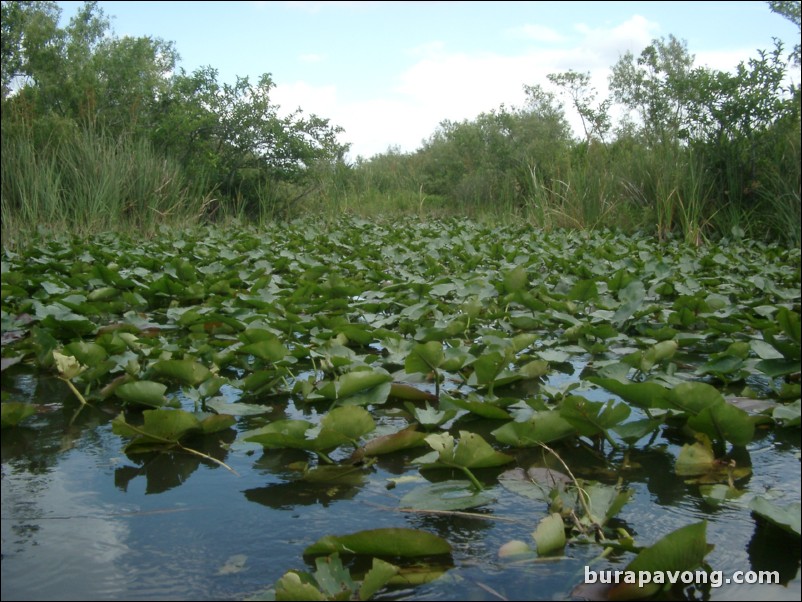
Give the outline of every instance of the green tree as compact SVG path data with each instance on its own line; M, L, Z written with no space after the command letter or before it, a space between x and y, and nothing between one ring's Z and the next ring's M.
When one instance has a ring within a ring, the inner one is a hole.
M655 40L643 50L637 60L631 52L626 52L613 67L610 82L610 88L616 101L639 114L642 130L651 143L686 139L691 135L689 120L692 114L696 91L691 84L694 58L688 51L686 43L670 35L667 40L663 38Z
M270 74L263 74L255 84L246 77L239 77L234 84L218 83L218 71L209 66L188 74L182 71L173 78L170 89L159 102L160 120L154 131L154 140L159 147L179 158L190 171L210 175L221 192L227 196L244 198L246 204L253 203L270 183L281 182L301 183L310 167L319 161L335 161L341 159L348 147L338 142L337 136L342 130L316 115L307 116L299 109L285 116L278 115L280 107L271 101L271 93L275 85Z
M598 93L590 82L590 72L582 73L570 70L566 72L547 75L547 79L560 88L563 94L567 95L581 119L586 142L590 143L595 138L603 142L612 126L609 110L612 102L609 98L597 103L596 100Z
M802 3L797 0L770 0L768 3L771 11L784 17L789 20L797 26L798 30L802 31ZM790 57L798 66L800 63L800 45L798 42L793 49Z

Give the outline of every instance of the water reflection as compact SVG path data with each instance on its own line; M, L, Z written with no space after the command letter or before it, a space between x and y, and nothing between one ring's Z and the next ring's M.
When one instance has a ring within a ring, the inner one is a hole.
M197 456L180 450L144 453L128 454L128 458L136 464L136 466L127 465L116 468L114 472L114 485L123 491L127 491L132 480L143 475L146 480L145 494L158 494L182 485L203 464L208 464L210 468L223 468ZM196 437L187 442L186 446L201 452L218 460L224 462L228 454L225 444L230 444L236 437L236 431L230 429L202 437Z
M786 585L797 576L800 569L802 554L799 544L799 538L772 525L758 523L755 527L754 533L747 546L750 566L752 571L778 571L780 584Z

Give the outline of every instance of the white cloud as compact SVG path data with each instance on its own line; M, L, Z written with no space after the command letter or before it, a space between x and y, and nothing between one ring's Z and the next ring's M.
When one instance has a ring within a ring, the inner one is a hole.
M322 117L330 117L337 109L337 91L335 85L314 86L302 81L290 83L278 84L273 91L271 100L281 106L280 114L285 115L301 107L305 113L314 113Z
M539 42L552 43L557 43L565 41L566 37L553 29L542 25L534 24L527 24L513 29L508 32L515 37L522 37Z
M573 47L531 49L524 54L510 55L487 53L452 52L443 42L434 41L411 48L408 52L415 62L397 75L395 88L384 92L373 91L375 97L355 102L342 102L335 85L313 86L304 82L280 84L274 92L274 99L288 112L300 106L307 112L326 117L346 130L341 140L352 143L351 158L361 155L367 157L386 151L388 147L398 145L402 151L413 151L432 134L441 121L471 119L500 105L520 106L525 102L524 84L540 84L547 88L546 74L572 69L591 73L591 81L603 98L607 93L607 79L612 66L625 51L631 51L636 55L651 42L659 28L656 24L636 15L619 25L607 28L579 25L575 28L581 38ZM567 109L569 120L578 129L578 119Z
M635 15L619 25L611 28L593 28L583 23L578 23L573 28L583 36L579 50L595 58L597 63L610 66L622 55L628 51L637 54L644 48L650 44L652 40L659 36L660 28L658 24L638 15Z

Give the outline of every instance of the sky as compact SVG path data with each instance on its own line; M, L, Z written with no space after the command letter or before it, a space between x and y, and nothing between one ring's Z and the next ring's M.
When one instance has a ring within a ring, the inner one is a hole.
M770 11L765 1L631 2L466 2L280 1L162 2L102 1L98 3L110 18L115 35L148 36L174 42L181 59L179 65L188 72L209 65L220 71L218 81L234 83L237 76L248 76L255 82L262 73L271 73L276 86L271 97L284 113L299 108L327 119L345 129L339 140L352 144L349 158L369 157L392 148L406 153L419 148L443 120L460 121L501 106L524 106L524 85L540 84L548 89L547 74L568 71L590 72L595 87L605 96L611 67L628 50L637 56L652 40L670 35L685 41L697 64L724 70L757 56L757 49L772 49L775 36L789 49L800 40L798 30L790 21ZM60 1L66 22L82 2ZM578 127L578 119L566 110L570 122Z

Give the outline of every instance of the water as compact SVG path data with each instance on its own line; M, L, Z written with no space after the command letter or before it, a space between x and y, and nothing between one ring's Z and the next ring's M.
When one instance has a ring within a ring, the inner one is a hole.
M310 459L303 451L268 451L234 442L234 432L205 441L202 450L228 463L240 476L190 455L173 454L128 458L122 451L123 440L110 431L115 410L79 409L64 386L56 379L36 379L20 370L7 370L2 385L24 399L36 400L41 411L21 428L2 431L2 600L187 600L237 600L257 595L291 569L311 570L302 557L303 550L322 536L381 527L419 528L445 537L453 547L449 570L436 582L382 594L382 598L423 600L570 599L590 594L574 589L583 579L584 567L623 569L630 557L596 560L602 548L595 545L569 545L560 558L519 561L498 559L498 547L512 539L527 539L546 509L542 505L496 486L497 502L488 509L474 511L485 518L397 512L399 498L420 483L404 483L388 490L389 478L421 475L406 462L422 453L421 449L380 459L366 479L355 485L319 485L294 481L293 463ZM675 528L707 519L707 540L717 547L706 558L712 568L730 576L737 570L779 570L781 585L731 585L690 594L715 600L747 599L800 600L800 540L757 525L746 507L709 508L695 486L686 484L672 473L678 443L659 437L648 450L632 452L633 468L623 476L636 493L616 518L642 544L652 543ZM800 500L799 429L762 432L738 460L752 465L754 474L739 486L782 503ZM614 483L617 477L604 460L578 448L560 450L579 477ZM539 450L522 450L516 458L525 467L541 458ZM490 483L499 470L476 471ZM448 476L426 472L428 479ZM240 419L240 428L248 428L248 419Z

